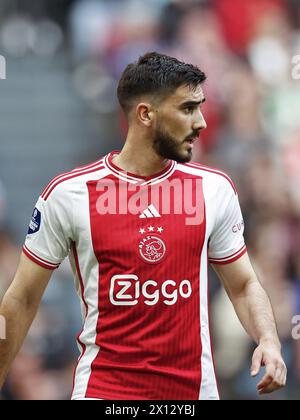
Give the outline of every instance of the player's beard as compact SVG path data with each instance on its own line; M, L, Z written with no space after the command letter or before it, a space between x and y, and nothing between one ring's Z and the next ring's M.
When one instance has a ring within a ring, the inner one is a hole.
M173 160L179 163L186 163L191 161L192 157L192 149L188 150L184 148L185 143L188 139L196 137L198 133L194 133L189 136L184 140L180 142L175 138L171 135L158 124L156 129L154 138L153 147L156 153L164 158L168 159Z

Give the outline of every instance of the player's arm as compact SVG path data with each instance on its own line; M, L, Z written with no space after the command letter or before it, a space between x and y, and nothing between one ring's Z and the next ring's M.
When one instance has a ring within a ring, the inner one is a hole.
M13 281L4 297L0 306L0 314L6 325L6 338L3 340L0 339L0 388L2 387L11 364L19 351L37 312L42 296L51 277L52 271L35 264L22 253L20 263Z
M284 386L286 382L286 367L281 355L281 347L276 328L273 312L270 301L265 291L261 285L253 269L247 253L234 262L227 264L212 264L213 267L223 284L241 322L248 334L255 340L258 345L253 356L251 370L251 375L256 376L259 372L261 366L265 366L266 371L264 376L257 386L258 392L261 394L272 392Z

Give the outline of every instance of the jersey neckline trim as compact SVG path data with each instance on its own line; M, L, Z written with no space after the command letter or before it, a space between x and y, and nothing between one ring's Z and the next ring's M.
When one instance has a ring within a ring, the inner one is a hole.
M155 181L164 180L173 173L176 165L175 161L171 160L167 167L161 171L150 176L142 176L129 172L127 172L119 167L113 163L113 157L121 152L119 151L113 151L104 157L104 162L105 166L115 175L124 180L134 183L151 183Z

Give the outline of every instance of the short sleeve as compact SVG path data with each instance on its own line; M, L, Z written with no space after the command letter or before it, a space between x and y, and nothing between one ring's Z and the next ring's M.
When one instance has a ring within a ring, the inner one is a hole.
M244 239L244 222L239 202L237 193L227 181L218 194L219 200L215 225L210 236L208 246L208 259L210 263L217 264L227 264L235 261L243 255L247 250Z
M62 261L68 256L72 239L72 204L67 196L61 188L57 188L46 201L40 197L33 212L23 250L27 257L42 267L52 270L58 268Z

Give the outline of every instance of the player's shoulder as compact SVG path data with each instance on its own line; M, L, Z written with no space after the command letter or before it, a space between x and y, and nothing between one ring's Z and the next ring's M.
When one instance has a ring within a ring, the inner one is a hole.
M183 164L178 164L177 169L185 173L190 174L201 177L201 178L214 185L222 188L226 187L230 187L236 194L237 191L234 183L230 176L224 171L218 168L213 167L204 165L196 162L190 162Z
M103 157L93 162L82 166L80 166L75 168L68 172L62 173L58 175L50 181L41 194L41 198L46 201L52 196L61 194L65 195L74 190L74 187L79 188L81 184L84 185L88 179L101 170L105 169L104 161L104 157Z

